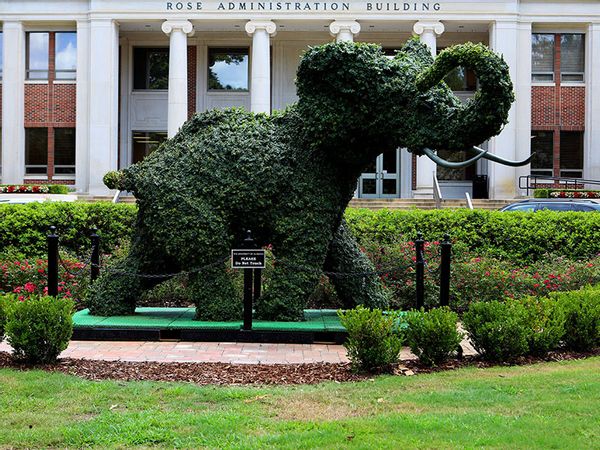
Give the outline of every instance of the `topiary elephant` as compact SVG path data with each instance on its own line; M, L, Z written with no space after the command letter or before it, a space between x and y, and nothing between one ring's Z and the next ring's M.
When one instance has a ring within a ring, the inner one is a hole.
M385 57L379 45L351 43L331 43L309 49L301 59L297 75L298 103L273 115L255 114L240 109L214 110L194 115L179 132L143 161L122 171L109 173L105 179L108 188L132 191L140 206L130 254L110 271L106 271L92 287L89 300L90 312L101 315L132 314L140 292L163 279L141 279L129 273L163 273L199 267L226 256L243 239L245 229L251 229L259 245L272 244L276 262L271 282L255 306L258 319L302 321L305 302L317 284L322 270L345 272L371 272L375 268L359 248L343 220L344 211L353 195L360 175L378 154L401 146L418 155L426 154L444 165L432 149L473 150L474 158L456 165L470 164L481 157L501 161L474 146L501 132L514 98L508 68L503 59L482 45L464 44L445 50L434 60L426 46L412 39L392 58ZM190 283L197 306L198 320L232 320L242 317L242 301L237 297L225 261L192 275ZM347 308L359 304L385 309L389 300L376 275L353 277L335 277L331 280ZM457 65L474 69L481 88L465 106L441 80ZM506 164L527 164L502 160Z

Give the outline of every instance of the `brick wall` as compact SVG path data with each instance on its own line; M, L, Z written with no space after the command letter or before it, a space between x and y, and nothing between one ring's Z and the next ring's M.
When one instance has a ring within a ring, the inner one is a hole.
M585 87L580 86L576 87L570 87L562 85L561 88L561 105L560 124L563 129L576 130L583 130L585 125Z
M48 128L48 153L47 162L48 166L47 177L36 180L28 180L28 182L53 182L54 168L55 127L76 128L76 82L60 83L55 83L55 33L49 33L49 44L48 79L45 83L25 84L24 99L24 128ZM61 179L58 183L69 183Z
M538 127L553 127L555 120L555 87L551 86L532 86L532 128L541 129Z
M188 74L188 119L196 112L197 88L196 90L197 76L197 51L196 46L188 46L187 51L187 56L188 66L187 70Z

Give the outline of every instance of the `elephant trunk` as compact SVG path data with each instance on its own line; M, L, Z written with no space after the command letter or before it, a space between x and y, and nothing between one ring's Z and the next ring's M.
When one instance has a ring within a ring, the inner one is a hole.
M457 67L462 67L473 70L478 78L479 89L465 105L452 92L448 92L448 100L439 110L444 116L437 122L443 129L438 130L436 141L426 146L437 149L462 150L471 148L500 133L503 127L507 123L509 111L514 100L513 86L510 78L508 66L501 56L497 55L482 44L467 43L451 47L439 53L434 63L417 77L416 84L420 92L425 93L439 84L447 74Z

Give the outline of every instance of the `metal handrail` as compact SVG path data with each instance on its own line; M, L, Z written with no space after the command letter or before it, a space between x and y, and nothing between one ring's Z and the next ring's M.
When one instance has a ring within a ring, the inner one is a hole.
M467 192L465 192L467 207L471 210L475 209L474 208L470 194Z
M600 185L600 180L591 180L580 178L559 177L540 175L527 175L519 177L519 189L525 189L528 196L530 190L536 189L536 185L541 181L549 181L560 184L565 189L577 189L577 186L584 185ZM524 180L526 184L522 184Z
M440 209L442 205L442 201L443 199L436 172L434 170L433 173L433 196L435 201L435 205L436 209Z

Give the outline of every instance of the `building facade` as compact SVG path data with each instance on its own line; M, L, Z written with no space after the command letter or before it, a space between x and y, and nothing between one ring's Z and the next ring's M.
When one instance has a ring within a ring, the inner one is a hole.
M75 185L78 192L100 195L109 193L101 181L104 174L140 160L178 130L182 123L196 111L234 106L267 113L296 101L294 79L299 59L306 47L336 40L380 43L389 56L412 36L418 36L434 54L443 48L468 41L484 43L503 55L509 66L516 97L508 123L500 135L481 145L504 158L518 160L537 152L530 165L516 168L483 162L464 170L441 169L425 157L415 157L401 149L380 155L360 178L357 197L431 197L436 176L445 198L460 197L485 183L490 198L513 198L520 195L519 177L531 174L600 180L600 3L596 0L460 0L385 2L321 0L297 2L272 1L58 0L48 2L0 0L2 100L2 183L48 182ZM445 79L460 98L467 102L477 88L476 74L459 68Z

